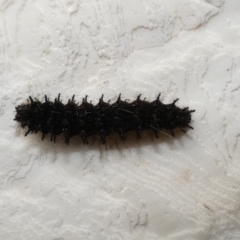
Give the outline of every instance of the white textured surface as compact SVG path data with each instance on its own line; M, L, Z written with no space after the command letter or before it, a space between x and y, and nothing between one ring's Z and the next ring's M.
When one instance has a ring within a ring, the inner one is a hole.
M0 239L9 240L78 240L136 240L211 240L240 239L240 53L240 0L234 0L125 0L84 0L0 0L0 171ZM141 142L129 141L123 143L114 138L106 146L102 146L97 139L92 139L90 146L83 146L75 141L68 147L61 143L61 138L56 145L47 141L41 142L39 136L24 137L14 121L14 106L25 101L29 94L41 98L47 93L53 99L60 91L64 101L74 93L79 100L86 94L95 101L105 92L105 99L115 100L120 91L124 98L134 98L140 93L151 100L161 91L164 103L180 97L179 106L188 106L198 111L192 115L194 130L179 138L171 139L163 135L163 140L156 140L146 135Z

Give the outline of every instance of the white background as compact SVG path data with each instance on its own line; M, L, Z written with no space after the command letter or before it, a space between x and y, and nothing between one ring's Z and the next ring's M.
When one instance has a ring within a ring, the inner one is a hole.
M0 207L0 239L7 240L76 240L80 239L89 240L213 240L240 239L240 58L240 0L234 0L84 0L0 0ZM31 135L25 138L24 133L13 120L15 113L15 106L26 101L29 95L42 99L46 93L52 100L60 92L64 103L74 94L79 102L86 93L95 104L103 92L106 100L115 101L120 91L123 97L132 100L140 93L151 101L161 92L163 102L168 103L179 97L178 106L198 110L193 115L193 129L175 139L162 134L158 141L150 134L145 134L142 140L136 142L134 133L124 144L115 136L110 137L107 145L101 145L98 138L90 138L90 145L84 147L78 139L73 139L70 146L66 146L60 136L55 145L47 139L42 142L40 135Z

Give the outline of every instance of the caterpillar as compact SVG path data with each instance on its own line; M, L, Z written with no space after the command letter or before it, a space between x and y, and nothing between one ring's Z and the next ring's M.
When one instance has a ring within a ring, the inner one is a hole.
M75 95L64 105L60 99L60 93L54 101L50 101L46 94L44 103L30 96L26 103L21 104L16 107L16 114L14 120L18 122L22 128L28 127L25 137L30 133L42 132L42 141L48 133L51 135L50 140L56 142L56 138L59 134L63 134L67 145L70 141L70 138L77 135L82 138L83 144L88 144L88 137L92 135L98 135L103 145L106 141L106 137L112 133L116 133L120 136L121 140L125 140L127 132L132 131L136 132L139 139L144 130L152 129L157 139L159 132L164 129L169 131L172 136L174 136L174 129L179 128L185 133L187 128L194 129L189 125L191 121L191 114L196 110L189 110L188 107L182 108L176 107L177 98L171 104L163 104L160 100L160 93L155 100L151 102L142 99L140 94L133 102L121 101L121 93L117 98L116 102L112 103L103 101L103 94L96 105L88 101L87 96L83 97L81 105L75 102Z

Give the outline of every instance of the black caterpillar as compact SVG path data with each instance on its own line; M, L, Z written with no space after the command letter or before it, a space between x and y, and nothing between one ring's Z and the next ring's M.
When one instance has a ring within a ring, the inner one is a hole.
M188 108L180 108L175 105L178 99L174 100L171 104L163 104L159 99L161 94L152 102L140 99L140 94L134 102L121 101L121 93L116 101L112 104L103 101L103 94L95 107L92 103L87 101L87 96L83 99L81 104L77 104L74 99L75 96L68 100L67 104L63 104L60 99L60 93L54 101L50 101L46 95L43 103L36 99L35 100L30 96L26 103L16 107L16 115L14 120L20 123L22 128L27 126L28 130L25 134L42 132L42 141L47 134L51 133L51 141L56 141L57 135L64 133L65 141L68 145L71 137L77 135L81 137L84 144L88 144L88 136L97 134L100 138L103 145L107 136L112 133L117 133L123 141L127 132L131 131L135 131L139 139L144 130L151 129L154 131L156 138L158 138L158 132L164 129L169 130L174 137L173 129L177 128L181 129L184 133L186 128L194 129L189 125L191 120L191 113L196 111Z

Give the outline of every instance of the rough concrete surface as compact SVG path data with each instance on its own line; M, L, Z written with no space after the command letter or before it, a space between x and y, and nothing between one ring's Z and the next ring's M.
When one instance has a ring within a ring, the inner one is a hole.
M234 0L84 0L0 0L0 216L0 239L7 240L193 240L240 240L240 55L240 0ZM173 138L162 133L160 139L155 139L151 133L146 133L139 142L133 133L126 142L121 142L117 136L111 136L106 145L102 145L97 137L91 139L87 147L76 138L67 147L60 136L55 144L47 140L41 141L40 135L31 135L25 138L24 133L13 120L15 113L15 106L26 101L29 95L42 100L46 93L52 100L61 92L63 103L74 94L79 102L87 93L95 104L103 92L105 98L114 101L121 91L123 98L133 99L140 93L149 100L155 98L160 91L162 102L168 103L179 97L178 106L186 106L198 110L193 115L193 130Z

